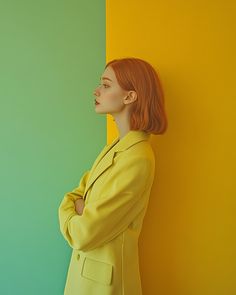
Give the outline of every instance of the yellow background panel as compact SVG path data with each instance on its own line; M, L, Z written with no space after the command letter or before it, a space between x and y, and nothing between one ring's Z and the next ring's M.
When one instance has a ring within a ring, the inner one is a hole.
M156 155L156 174L148 208L139 242L140 266L144 295L232 295L236 294L236 255L235 214L236 208L235 169L236 161L235 150L236 126L235 122L236 104L235 72L236 66L235 54L236 50L235 34L236 24L236 5L234 1L166 1L142 1L106 0L106 61L116 58L131 56L142 58L153 64L159 74L165 93L166 107L169 125L166 134L159 136L151 135L151 142ZM109 114L107 120L107 141L109 142L118 135L115 123Z

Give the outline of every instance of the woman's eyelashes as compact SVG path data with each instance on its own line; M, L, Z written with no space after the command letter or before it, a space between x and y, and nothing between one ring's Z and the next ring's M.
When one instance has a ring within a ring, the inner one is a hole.
M109 86L110 85L104 84L99 83L99 86L101 86L101 85L105 87L103 88L108 88Z

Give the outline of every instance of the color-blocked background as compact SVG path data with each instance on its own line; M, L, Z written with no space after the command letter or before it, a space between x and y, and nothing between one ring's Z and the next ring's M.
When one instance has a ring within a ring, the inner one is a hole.
M59 233L57 209L64 193L76 187L83 172L90 167L103 146L118 134L111 116L97 116L94 110L93 89L98 83L106 61L116 57L135 56L149 60L158 70L164 87L169 125L167 133L161 136L152 136L151 141L156 154L157 164L156 176L140 239L140 269L142 277L144 295L209 295L232 295L236 293L235 280L236 271L235 214L235 192L234 177L235 155L235 65L235 5L233 1L147 1L99 0L91 2L83 1L6 1L0 2L0 34L1 38L0 57L0 126L1 134L0 157L1 196L0 217L1 235L0 254L0 294L56 294L62 294L69 262L71 250Z

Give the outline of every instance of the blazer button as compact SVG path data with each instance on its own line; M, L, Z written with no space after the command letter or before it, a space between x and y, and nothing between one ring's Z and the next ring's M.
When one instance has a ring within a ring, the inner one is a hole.
M77 255L77 260L79 260L80 256L80 254Z

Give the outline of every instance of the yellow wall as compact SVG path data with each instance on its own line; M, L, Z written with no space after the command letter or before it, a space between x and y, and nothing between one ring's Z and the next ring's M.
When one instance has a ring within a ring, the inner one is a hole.
M236 194L233 178L235 174L235 145L236 131L234 119L236 111L236 101L235 79L236 63L235 54L236 50L235 37L236 20L235 16L236 6L234 1L173 1L161 0L157 1L107 0L106 13L106 61L119 57L132 56L143 58L152 63L158 71L164 87L169 125L165 135L151 137L151 141L156 154L156 175L147 213L144 222L139 244L140 248L140 266L144 295L219 295L236 295L236 226L235 222L236 208L235 198ZM108 130L107 141L109 142L118 134L112 118L108 115L107 126Z

